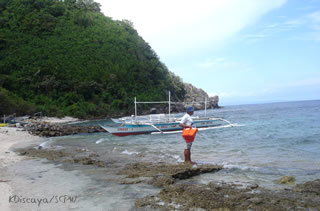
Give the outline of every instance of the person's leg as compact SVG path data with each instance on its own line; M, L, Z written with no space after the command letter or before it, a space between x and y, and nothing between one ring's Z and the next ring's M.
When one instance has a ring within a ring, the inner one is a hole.
M189 151L188 154L189 159L189 163L192 165L196 164L196 162L193 162L191 159L191 150L191 149L187 151Z
M190 150L189 149L185 149L184 152L184 156L185 160L184 161L185 163L190 162Z
M185 161L183 162L188 163L189 163L193 165L193 164L197 164L196 163L191 161L191 150L192 142L188 143L186 143L186 147L184 151L184 155Z

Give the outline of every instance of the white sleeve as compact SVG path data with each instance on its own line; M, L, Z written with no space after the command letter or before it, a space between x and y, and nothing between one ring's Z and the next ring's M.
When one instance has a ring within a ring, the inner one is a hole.
M185 115L184 115L181 120L180 123L181 124L186 124L187 120L187 117L189 116Z

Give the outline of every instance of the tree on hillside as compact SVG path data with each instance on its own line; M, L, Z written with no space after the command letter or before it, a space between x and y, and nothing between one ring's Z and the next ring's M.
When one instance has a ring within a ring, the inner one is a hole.
M37 107L48 115L69 115L79 117L90 117L131 114L133 109L133 99L135 95L141 100L160 100L167 99L167 90L171 91L173 100L183 100L185 93L184 86L180 79L170 72L150 46L140 37L130 21L114 21L109 17L104 16L100 11L100 5L92 0L0 0L0 87L11 96L16 96L13 101L18 98Z

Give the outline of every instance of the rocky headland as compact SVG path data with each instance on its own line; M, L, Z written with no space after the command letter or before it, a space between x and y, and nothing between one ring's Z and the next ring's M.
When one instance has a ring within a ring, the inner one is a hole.
M209 97L209 95L203 90L194 86L193 85L188 83L184 83L184 89L186 90L186 94L183 102L171 102L171 111L172 113L176 113L185 112L186 107L188 106L192 106L196 109L195 110L214 109L221 108L219 105L219 96L215 96ZM143 111L142 114L150 114L168 113L169 108L167 104L162 104L164 105L158 104L160 105L156 105L149 110Z
M209 97L209 96L205 91L192 85L193 84L184 83L185 89L187 93L186 94L185 98L185 102L194 102L193 105L196 110L201 110L205 109L205 99L207 99L207 103L206 107L207 109L211 109L220 108L218 104L219 102L219 96L215 95L217 96ZM186 106L190 104L189 103L185 103L182 105Z

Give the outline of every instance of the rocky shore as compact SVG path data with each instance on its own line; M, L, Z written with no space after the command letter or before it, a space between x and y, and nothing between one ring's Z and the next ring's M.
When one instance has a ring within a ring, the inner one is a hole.
M190 210L190 208L205 210L320 210L320 179L302 184L298 184L289 189L285 188L280 190L270 190L260 187L256 184L226 183L219 183L199 184L188 179L206 173L214 173L222 169L222 166L208 165L200 165L194 166L182 164L154 163L130 163L120 168L115 168L116 160L106 161L100 160L98 155L85 149L77 149L73 151L66 152L66 151L31 148L18 150L21 155L45 158L49 160L64 162L79 163L85 165L94 165L103 168L114 168L119 176L118 183L123 184L131 184L144 183L162 188L159 194L149 195L143 198L136 200L135 205L136 209L159 210Z
M158 195L152 195L136 201L135 207L165 210L172 210L176 209L181 210L188 210L191 208L200 208L206 210L288 210L320 210L320 179L307 183L295 186L293 189L287 189L276 191L267 190L256 185L226 184L222 183L222 184L211 183L207 184L178 184L168 186L162 189Z
M103 132L107 132L99 126L79 126L75 125L59 124L55 124L39 122L40 123L31 123L25 124L24 128L31 134L34 135L46 137L52 137L59 136L72 135L82 133L90 133Z
M146 182L153 185L157 187L165 187L169 185L173 184L177 181L181 180L185 180L201 174L208 173L213 173L218 171L222 169L222 166L210 165L203 165L193 166L186 164L179 164L157 163L135 163L129 164L126 167L119 171L119 175L127 175L127 178L121 181L122 183L129 184L133 181L134 183L141 182Z

